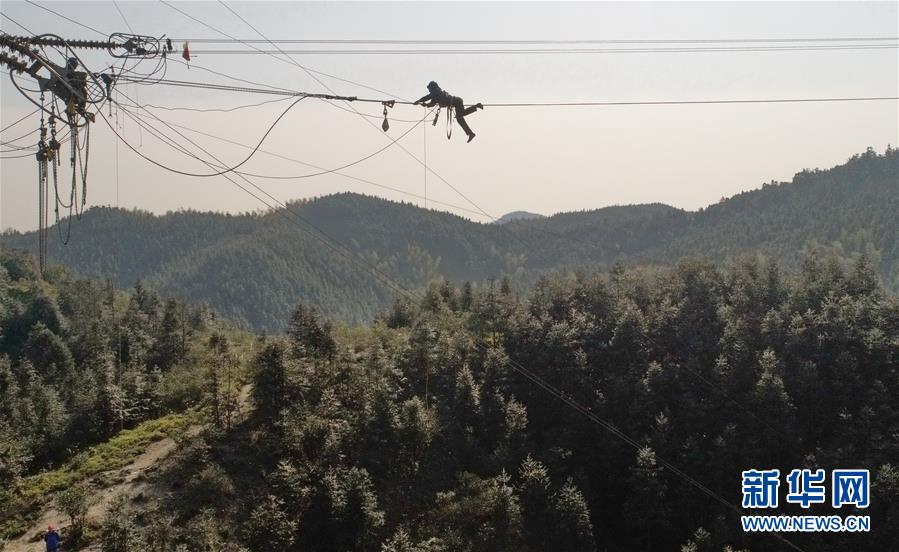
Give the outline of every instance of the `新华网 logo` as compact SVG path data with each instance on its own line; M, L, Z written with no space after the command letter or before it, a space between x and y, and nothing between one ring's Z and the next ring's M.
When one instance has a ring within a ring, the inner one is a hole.
M835 469L831 471L829 481L825 469L793 469L783 478L786 483L785 503L799 505L804 511L816 505L828 505L835 509L846 507L865 510L870 504L870 472L866 469ZM742 516L744 531L791 531L814 532L823 531L840 532L870 531L870 517L850 515L845 517L834 515L821 516L807 515L797 516L779 515L775 516ZM779 469L750 469L742 472L742 507L749 509L774 509L779 507L781 473Z

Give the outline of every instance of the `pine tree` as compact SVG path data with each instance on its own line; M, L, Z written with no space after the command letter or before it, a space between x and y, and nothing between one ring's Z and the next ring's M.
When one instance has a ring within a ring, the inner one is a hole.
M288 403L288 372L285 346L279 342L270 342L257 355L254 361L253 389L252 394L256 410L264 419L273 420Z

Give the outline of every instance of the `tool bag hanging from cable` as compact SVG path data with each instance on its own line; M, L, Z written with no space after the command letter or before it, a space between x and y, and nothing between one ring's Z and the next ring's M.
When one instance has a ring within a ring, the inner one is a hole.
M475 134L468 125L464 117L471 114L479 109L483 109L483 105L479 103L466 108L462 97L454 96L443 90L439 86L435 81L431 81L427 86L429 93L413 103L417 105L421 104L430 107L438 106L438 111L433 123L435 126L439 116L439 108L447 108L447 139L451 138L452 130L452 124L453 114L456 121L468 137L468 143L475 137Z

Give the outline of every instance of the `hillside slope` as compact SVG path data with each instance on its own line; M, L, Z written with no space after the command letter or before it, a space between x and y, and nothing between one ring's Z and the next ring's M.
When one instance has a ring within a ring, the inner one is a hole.
M541 271L623 263L644 264L669 263L686 256L701 256L720 261L756 251L766 251L787 267L796 267L805 251L822 248L845 258L865 253L873 259L888 287L899 287L899 154L890 148L882 156L870 150L831 170L800 171L790 183L774 183L727 199L695 213L660 204L617 206L495 225L478 224L458 216L357 194L343 193L289 204L289 211L239 215L181 212L161 216L102 207L89 210L75 228L72 241L67 247L51 239L50 259L83 274L111 278L119 287L128 287L139 279L163 293L206 302L222 313L255 329L280 330L292 307L300 300L317 305L325 315L351 322L367 322L394 299L395 292L370 274L375 269L407 288L420 289L435 278L479 282L506 276L525 286ZM4 234L3 245L33 249L37 238L32 234Z

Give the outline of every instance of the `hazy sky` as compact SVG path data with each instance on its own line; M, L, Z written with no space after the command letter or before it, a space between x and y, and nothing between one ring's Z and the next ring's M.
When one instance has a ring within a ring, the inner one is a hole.
M448 142L443 124L419 126L399 142L421 159L426 142L428 164L478 207L432 176L426 181L423 167L396 146L344 172L371 181L496 216L519 209L545 213L656 201L692 210L772 180L787 180L803 168L830 167L871 146L880 151L899 142L897 101L837 103L536 108L488 108L468 118L478 137L469 145L458 127ZM294 55L301 64L411 99L421 96L432 78L468 103L794 98L898 95L896 49L835 51L474 55ZM228 2L230 6L271 39L680 39L890 37L899 36L897 2L759 3L308 3ZM193 178L174 175L143 161L117 139L99 119L93 129L88 204L135 207L159 213L179 209L247 211L264 207L223 178ZM331 169L364 156L390 143L383 133L356 115L311 98L293 108L271 134L262 149ZM191 69L169 62L166 79L238 84L204 71L201 67L269 85L312 92L326 91L302 70L266 55L196 55ZM255 144L288 103L282 102L228 113L154 110L160 118L245 144ZM33 229L36 225L36 164L33 158L0 160L0 228ZM268 100L268 96L161 86L123 85L119 91L141 103L167 107L226 108ZM177 40L222 37L160 2L118 2L135 33L170 36ZM423 204L423 200L333 175L289 181L253 180L269 193L283 201L349 190ZM1 11L36 33L53 32L69 38L98 39L102 37L24 2L3 0ZM125 139L148 156L184 171L209 172L209 168L163 145L113 108ZM46 2L46 6L106 33L128 30L112 2ZM259 39L255 32L216 2L176 2L178 8L240 39ZM295 176L313 169L261 154L242 167L251 173ZM2 76L2 127L34 109ZM242 160L248 151L211 138L185 133L228 164ZM323 81L339 94L373 97L379 94L324 76ZM397 106L390 115L404 120L424 117L421 107ZM36 117L3 133L3 140L14 139L39 125ZM98 71L112 61L106 54L93 53L87 57ZM387 137L398 137L410 124L394 122ZM0 28L12 34L24 33L5 17ZM355 104L360 111L380 115L380 105ZM430 203L481 221L485 217ZM192 43L192 50L230 47ZM295 49L338 47L294 44Z

